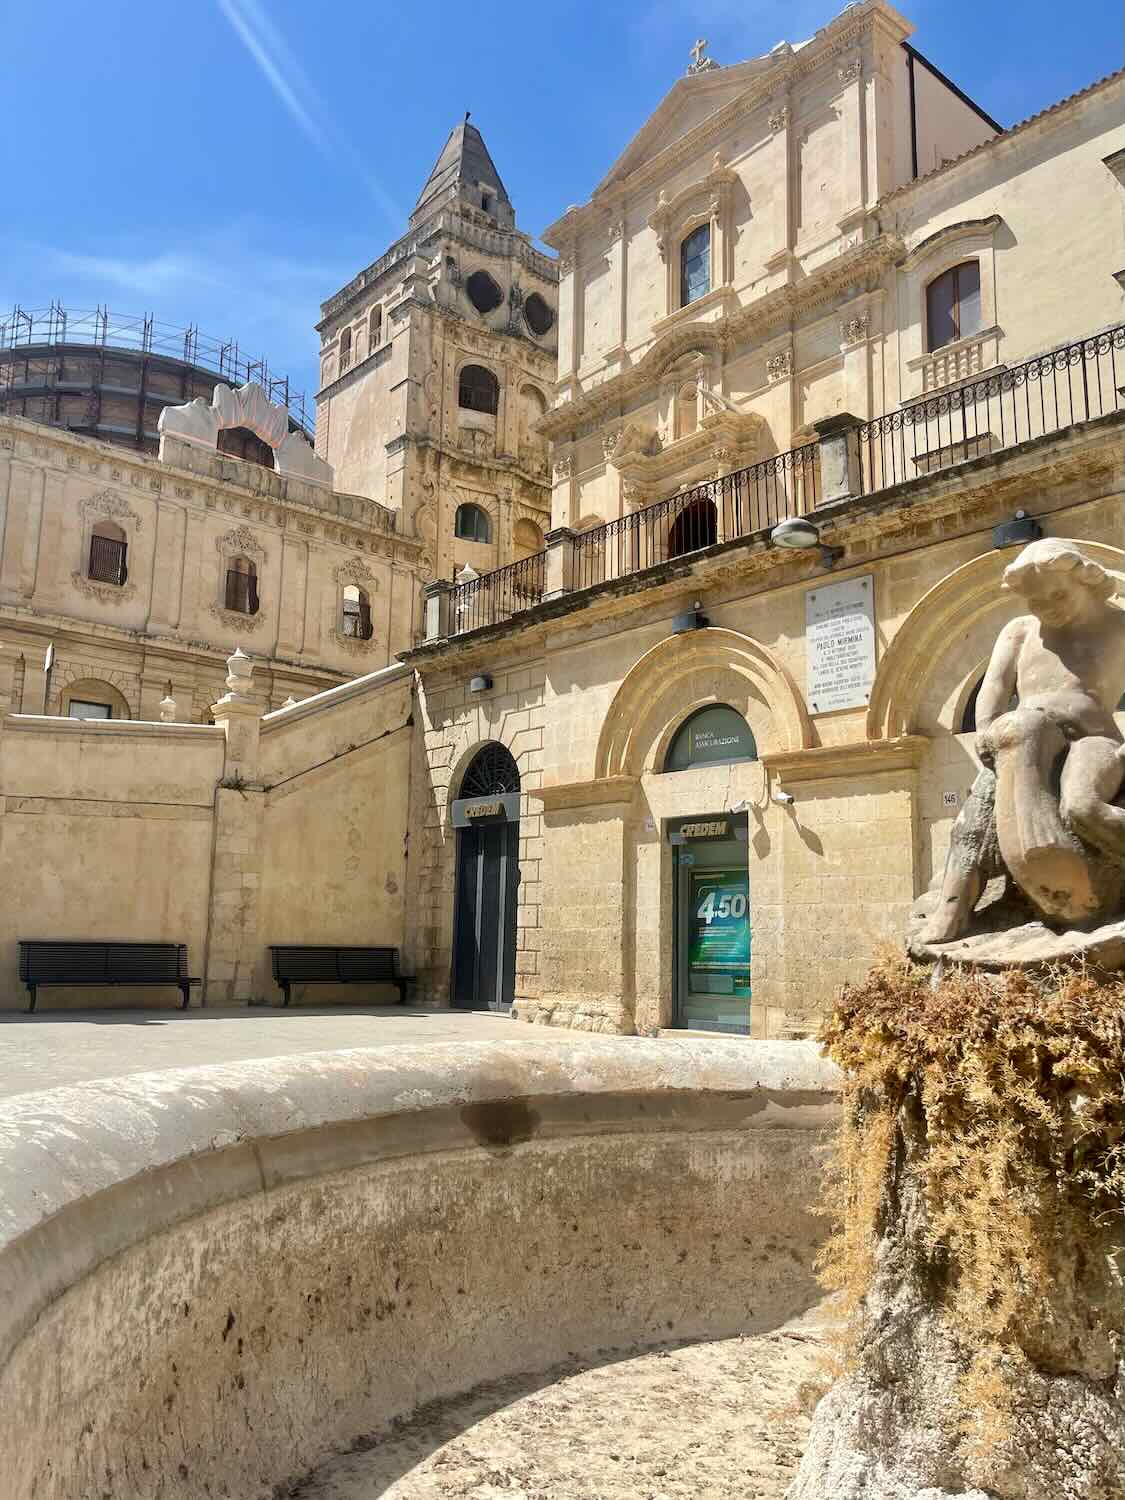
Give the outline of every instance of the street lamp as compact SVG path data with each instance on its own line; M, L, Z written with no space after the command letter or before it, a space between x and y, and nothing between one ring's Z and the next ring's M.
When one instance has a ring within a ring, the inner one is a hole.
M829 546L821 542L819 529L815 523L804 517L785 518L771 529L770 543L777 547L795 550L819 549L820 559L826 568L831 569L844 554L844 548Z

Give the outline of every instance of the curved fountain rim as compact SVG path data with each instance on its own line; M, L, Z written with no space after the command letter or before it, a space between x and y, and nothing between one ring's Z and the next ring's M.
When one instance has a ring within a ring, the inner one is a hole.
M839 1075L813 1042L762 1042L592 1037L564 1044L533 1039L401 1045L337 1050L138 1073L12 1096L0 1117L0 1368L45 1307L111 1257L170 1227L270 1187L261 1153L284 1151L286 1137L308 1137L331 1127L378 1127L378 1122L409 1117L419 1156L426 1153L425 1122L459 1108L523 1099L695 1097L748 1100L743 1129L822 1129L834 1113ZM104 1212L104 1205L131 1191L144 1197L136 1212ZM74 1232L75 1217L87 1210L95 1220L87 1233ZM299 1165L279 1183L317 1174ZM160 1196L161 1178L175 1187Z

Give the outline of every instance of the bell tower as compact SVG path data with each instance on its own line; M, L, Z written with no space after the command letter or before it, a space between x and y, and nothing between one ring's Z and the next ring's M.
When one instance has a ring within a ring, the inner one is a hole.
M480 132L467 116L452 129L423 185L404 235L322 306L320 384L317 400L317 452L334 466L339 489L375 499L397 512L403 534L422 538L434 576L450 577L466 566L483 573L539 550L550 519L549 447L534 429L553 398L557 353L557 264L517 228L514 206Z

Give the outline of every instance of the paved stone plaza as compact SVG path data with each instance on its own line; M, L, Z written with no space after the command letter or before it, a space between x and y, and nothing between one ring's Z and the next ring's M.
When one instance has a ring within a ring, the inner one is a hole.
M0 1015L0 1097L103 1078L198 1065L244 1061L346 1048L365 1048L404 1043L524 1039L532 1034L504 1015L391 1007L357 1009L349 1007L285 1011L226 1008L204 1011L108 1010L81 1012ZM581 1034L541 1027L532 1033L537 1041L546 1038L570 1046Z

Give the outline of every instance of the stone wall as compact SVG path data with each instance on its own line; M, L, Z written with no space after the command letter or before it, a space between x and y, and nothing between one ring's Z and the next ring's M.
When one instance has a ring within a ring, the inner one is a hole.
M233 657L227 693L213 705L214 726L10 715L0 720L0 869L8 895L0 921L0 1008L21 1008L27 998L16 977L19 939L148 940L188 944L189 972L204 979L192 1002L216 1005L281 999L270 972L269 943L325 943L403 946L413 678L399 665L263 718L246 657ZM175 990L52 988L39 997L44 1008L179 1003ZM337 997L331 986L316 990L316 998L392 1002L396 993L385 986L347 986Z

